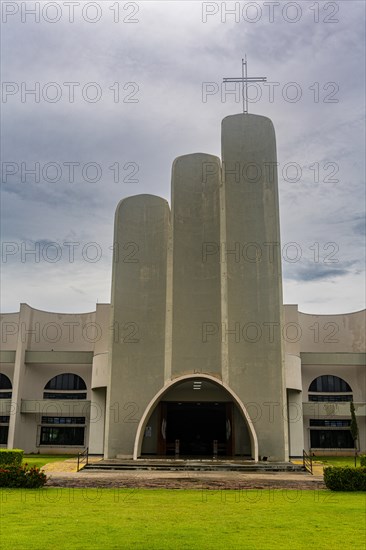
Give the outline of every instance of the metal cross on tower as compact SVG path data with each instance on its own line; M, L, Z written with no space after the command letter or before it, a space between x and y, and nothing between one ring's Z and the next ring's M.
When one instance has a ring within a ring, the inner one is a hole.
M247 77L247 58L245 54L245 58L242 61L242 77L236 77L224 78L223 81L224 83L229 82L237 82L242 84L242 91L243 111L244 115L248 113L248 83L263 82L267 81L267 77Z

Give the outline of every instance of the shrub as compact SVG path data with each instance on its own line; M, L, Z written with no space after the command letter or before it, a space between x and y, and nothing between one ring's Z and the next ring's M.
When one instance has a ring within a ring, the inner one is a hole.
M366 455L364 454L360 455L359 454L360 462L361 467L366 467Z
M20 449L0 449L0 467L3 465L21 465L23 458L24 451Z
M46 483L47 479L46 475L42 472L41 472L39 468L35 467L28 468L27 463L23 466L18 466L11 465L0 467L0 487L19 488L37 488L41 487Z
M334 491L366 491L366 467L350 468L352 467L326 467L324 470L324 481L327 488Z

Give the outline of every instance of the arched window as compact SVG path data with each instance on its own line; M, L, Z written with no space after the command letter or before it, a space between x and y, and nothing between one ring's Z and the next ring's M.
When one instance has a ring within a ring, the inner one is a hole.
M351 435L350 426L351 420L348 418L341 419L337 417L336 419L332 418L324 418L310 419L309 423L310 431L310 449L326 449L330 450L339 449L353 449L354 443ZM353 397L351 388L347 382L338 376L330 375L323 375L314 379L309 386L309 401L326 402L337 402L352 401Z
M330 375L323 375L314 379L309 386L309 401L331 402L348 401L352 401L353 397L351 388L347 382L338 376Z
M10 399L12 396L12 384L10 380L5 374L1 373L0 374L0 399Z
M347 382L340 378L336 376L330 375L323 375L318 377L310 384L309 391L316 392L353 392Z
M86 385L83 379L78 375L71 373L64 373L54 377L46 384L43 399L86 399Z

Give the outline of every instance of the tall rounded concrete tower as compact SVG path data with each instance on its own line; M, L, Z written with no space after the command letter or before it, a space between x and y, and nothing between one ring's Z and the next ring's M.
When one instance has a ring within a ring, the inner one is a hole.
M230 331L223 340L228 358L228 383L246 403L257 433L260 454L283 460L288 459L285 382L282 343L282 287L276 145L275 132L271 120L265 117L251 114L241 114L226 117L222 122L222 174L223 186L222 209L222 237L224 244L222 260L226 266L224 285L226 298L223 302L223 328Z

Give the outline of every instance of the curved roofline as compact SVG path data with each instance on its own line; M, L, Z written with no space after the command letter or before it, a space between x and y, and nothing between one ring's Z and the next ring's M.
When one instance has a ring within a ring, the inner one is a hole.
M224 116L221 122L223 123L223 121L229 118L238 117L238 118L241 117L245 116L246 117L266 119L270 121L273 125L272 119L269 117L268 116L254 113L244 113L240 112L238 113L234 113L230 115L226 115L225 118Z
M196 152L186 153L178 156L174 158L173 163L173 164L178 160L183 159L187 157L200 157L198 156L210 157L219 160L221 164L221 158L216 155L212 153L210 153L199 151L201 152Z
M298 310L298 312L304 315L321 316L334 316L353 315L358 314L366 311L365 307L364 309L349 312L337 313L323 313L319 314L315 313L309 313Z
M82 312L69 312L51 311L35 308L26 303L21 303L20 306L25 305L31 309L42 313L46 313L62 315L89 315L95 313L96 313L96 309L92 311ZM96 304L99 305L101 304Z

